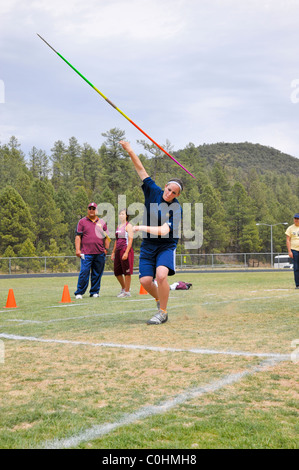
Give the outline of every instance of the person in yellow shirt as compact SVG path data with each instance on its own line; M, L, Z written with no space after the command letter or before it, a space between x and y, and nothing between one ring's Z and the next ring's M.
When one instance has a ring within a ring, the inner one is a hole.
M299 289L299 213L294 214L294 224L288 227L285 233L286 235L286 243L288 251L289 256L293 259L294 267L294 276L296 288Z

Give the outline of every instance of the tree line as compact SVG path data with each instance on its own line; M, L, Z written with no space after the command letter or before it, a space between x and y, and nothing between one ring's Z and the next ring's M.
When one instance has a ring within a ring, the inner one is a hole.
M21 149L21 145L15 137L11 137L8 143L0 145L0 257L74 255L74 243L75 231L78 220L86 215L88 202L111 202L117 210L118 194L126 195L127 205L144 200L140 182L130 159L118 142L126 138L123 130L115 128L102 134L105 140L98 150L85 143L81 146L75 137L71 137L67 143L59 140L54 143L50 155L34 146L26 156ZM292 223L293 214L299 211L299 160L269 147L249 143L235 144L222 143L197 146L190 142L184 149L174 152L168 140L163 147L194 174L196 179L189 176L153 144L140 140L133 145L147 171L161 188L172 177L183 178L185 188L180 198L180 203L203 203L203 243L196 253L255 252L270 252L270 231L268 226L257 226L256 223L275 224L285 222ZM278 225L273 228L273 239L274 251L285 252L285 226ZM178 246L178 252L186 252L182 239ZM137 252L140 242L136 240L134 248Z

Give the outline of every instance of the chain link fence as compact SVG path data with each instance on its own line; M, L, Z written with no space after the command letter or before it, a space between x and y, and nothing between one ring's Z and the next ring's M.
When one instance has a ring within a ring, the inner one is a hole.
M292 267L284 262L288 255L284 253L234 253L212 254L176 254L176 265L179 270L192 269L196 270L219 269L230 269L241 268L250 270L252 268L269 268L273 267L283 269ZM41 257L0 257L0 274L35 274L66 273L79 273L80 269L80 259L75 256L43 256ZM105 272L113 272L113 262L110 255L106 256ZM134 271L138 272L139 254L135 252L134 261Z

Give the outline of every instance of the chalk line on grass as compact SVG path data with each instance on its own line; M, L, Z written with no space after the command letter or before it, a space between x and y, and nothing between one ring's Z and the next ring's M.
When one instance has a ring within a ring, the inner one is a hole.
M234 303L239 302L245 302L259 300L273 300L273 296L261 296L257 297L242 297L234 299L206 301L199 303L194 300L194 302L190 302L190 300L186 303L178 305L170 305L170 308L175 308L179 306L196 305L201 306L219 304L224 304L232 302ZM109 303L115 303L122 302L123 304L131 302L140 302L149 301L153 302L153 298L149 298L145 299L130 299L114 300ZM292 296L298 296L298 294L294 293L291 294L276 296L275 299L279 299ZM44 307L46 308L57 308L62 307L60 304L55 306ZM179 299L176 297L168 297L174 299ZM65 305L62 306L66 308L69 304ZM91 305L86 303L83 305ZM217 295L215 294L207 294L210 295Z
M223 300L217 301L218 300L213 301L203 302L197 305L203 306L205 305L222 304L229 303L244 302L260 300L273 300L273 296L262 296L260 297L254 297L246 298L246 297L234 299ZM275 299L280 299L287 298L291 296L298 296L298 294L287 294L289 295L285 295L275 296Z
M6 319L3 321L9 322L22 323L43 324L59 322L74 320L80 320L88 318L93 318L106 316L119 315L127 314L136 313L136 310L127 310L129 311L115 312L110 312L95 314L75 316L73 317L68 317L58 318L47 320L36 320L14 319ZM149 308L147 309L140 309L139 308L138 313L143 313L151 311L153 311L153 308ZM182 304L173 306L173 308L179 307L183 306L181 305Z
M205 394L212 393L240 381L247 376L249 376L261 371L265 370L279 362L277 359L264 361L259 365L238 373L227 375L221 379L212 382L204 386L188 389L174 397L164 401L159 405L151 405L143 407L134 412L125 414L119 421L99 425L95 425L72 436L64 439L55 439L44 443L39 447L45 449L55 449L72 448L76 447L82 443L97 439L123 426L126 426L153 416L165 413L175 407L197 398Z
M61 308L72 307L76 307L86 305L91 305L88 303L77 303L69 304L71 303L67 303L60 305L56 305L46 306L42 308Z
M114 315L130 313L136 313L136 310L130 310L128 311L107 313L98 314L94 314L81 316L69 317L47 320L34 320L12 319L2 319L6 322L12 322L27 323L38 324L58 322L89 318L111 315ZM201 306L223 304L231 303L252 301L259 300L273 300L273 296L264 296L260 297L241 298L224 300L206 301L201 303L193 302L189 302L182 304L175 305L171 305L171 308L175 308L183 306L195 306L193 305ZM50 306L46 306L43 308L56 308L67 307L91 305L88 303L72 304ZM123 303L128 303L133 301L137 302L142 301L152 301L152 299L128 299L126 300L122 300ZM287 295L279 296L275 297L279 299L286 297L293 296L299 296L295 293ZM137 310L138 312L143 313L153 310L150 308L148 309ZM120 302L116 300L111 302Z
M7 322L32 323L37 323L35 324L50 323L64 321L97 317L110 315L114 315L130 313L136 313L136 310L128 310L130 311L117 312L98 314L94 314L81 316L69 317L47 320L34 320L12 319L3 319ZM183 306L190 306L196 305L201 306L222 304L251 301L258 300L273 300L273 296L265 296L261 297L257 297L243 298L223 300L207 301L201 303L193 302L189 302L182 304L175 305L171 305L171 308L175 308ZM50 306L43 308L58 308L71 306L72 307L75 305L77 306L90 305L85 303L78 304L73 304ZM144 313L152 310L152 308L139 310L137 312ZM139 299L135 301L148 301L153 299ZM275 298L279 298L289 297L290 295L278 296ZM132 299L121 301L127 303L131 301L132 303ZM291 296L298 296L298 294L291 294ZM118 302L117 300L112 302Z
M78 341L49 338L41 338L30 336L13 335L11 334L1 333L0 338L19 341L28 341L46 343L54 343L72 345L80 346L103 347L138 350L148 350L158 352L178 352L213 355L224 355L237 356L254 357L269 358L281 360L285 360L290 359L290 354L286 355L277 353L260 353L243 351L221 350L205 349L193 348L189 349L185 348L176 348L131 344L109 343L94 343L82 341Z

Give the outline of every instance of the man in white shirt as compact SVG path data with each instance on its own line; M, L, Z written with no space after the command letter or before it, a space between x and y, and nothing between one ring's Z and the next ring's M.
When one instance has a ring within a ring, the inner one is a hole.
M294 224L288 227L285 233L286 235L286 243L288 251L289 257L293 258L294 266L294 276L296 288L299 289L299 213L294 214Z

